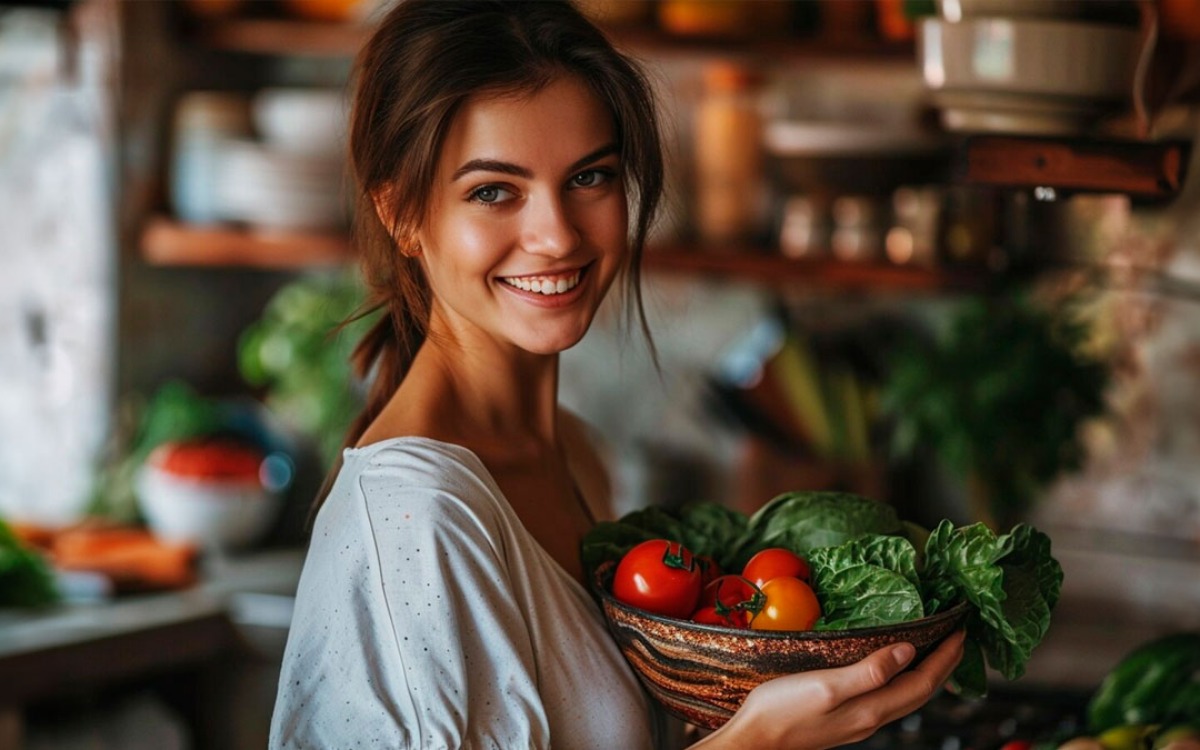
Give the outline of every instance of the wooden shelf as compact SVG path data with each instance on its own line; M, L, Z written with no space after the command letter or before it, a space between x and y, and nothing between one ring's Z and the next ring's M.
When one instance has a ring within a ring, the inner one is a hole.
M878 40L865 35L836 40L818 37L730 38L683 37L670 35L658 29L643 27L622 27L607 30L607 34L614 45L633 54L657 55L684 53L745 57L770 63L824 59L848 61L855 60L870 60L893 61L915 64L915 46L913 42L890 42Z
M938 270L878 263L850 263L827 260L794 260L757 249L709 251L682 245L666 248L651 248L644 254L644 269L649 273L704 276L784 287L819 287L833 291L874 290L920 291L968 291L982 289L986 280L982 272ZM228 227L196 227L158 216L147 225L142 237L142 256L149 264L165 266L252 268L288 270L348 264L355 259L348 237L344 234L291 232L267 233Z
M805 260L791 259L756 249L711 251L681 247L656 249L650 248L645 253L643 266L647 273L686 274L713 278L725 281L739 280L779 287L815 288L833 291L881 291L936 292L973 291L981 289L986 285L986 275L983 271L942 270L878 263L858 263L829 260Z
M355 258L346 234L288 231L260 231L220 226L191 226L163 217L157 217L149 221L142 234L141 255L148 264L163 266L219 267L237 267L270 270L296 270L314 267L333 267L351 262Z
M1045 138L981 135L968 138L964 143L960 166L960 177L965 183L1010 188L1029 188L1049 187L1062 192L1101 192L1126 194L1135 199L1152 202L1168 201L1178 194L1184 181L1190 144L1181 142L1104 141L1076 137Z

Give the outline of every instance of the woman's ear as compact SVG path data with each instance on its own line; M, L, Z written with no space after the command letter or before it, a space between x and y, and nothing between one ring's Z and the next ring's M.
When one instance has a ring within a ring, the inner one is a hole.
M373 207L377 217L400 252L407 257L414 257L420 254L421 249L415 231L409 228L401 226L396 216L394 199L395 187L393 183L388 183L370 192Z

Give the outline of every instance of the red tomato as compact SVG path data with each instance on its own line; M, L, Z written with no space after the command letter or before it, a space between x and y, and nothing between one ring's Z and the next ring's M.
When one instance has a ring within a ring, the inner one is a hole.
M758 587L743 577L734 575L724 575L706 585L701 594L698 607L714 607L718 614L725 615L734 611L746 612L752 617L760 611L764 602L764 597Z
M803 581L796 577L784 576L768 580L761 588L765 598L765 603L761 611L751 620L751 628L758 630L778 630L787 631L811 629L821 614L819 601L811 588Z
M803 558L784 548L767 548L754 555L747 563L742 572L742 576L759 586L774 578L787 576L799 578L807 582L810 581L811 574L809 566Z
M702 574L691 553L679 543L662 539L656 539L640 543L631 549L620 561L613 578L612 593L619 601L649 612L682 619L688 618L695 609L701 590Z
M722 614L713 606L700 606L691 617L693 622L742 629L748 628L751 618L750 613L744 610L729 610Z

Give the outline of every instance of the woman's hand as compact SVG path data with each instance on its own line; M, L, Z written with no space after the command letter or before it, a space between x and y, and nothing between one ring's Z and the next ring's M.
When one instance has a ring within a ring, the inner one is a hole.
M753 690L729 722L692 748L714 750L725 747L766 749L817 750L863 740L888 723L907 715L926 703L949 678L962 656L963 631L949 637L914 669L901 673L916 653L910 643L898 644L878 650L859 662L846 667L794 674L768 681Z

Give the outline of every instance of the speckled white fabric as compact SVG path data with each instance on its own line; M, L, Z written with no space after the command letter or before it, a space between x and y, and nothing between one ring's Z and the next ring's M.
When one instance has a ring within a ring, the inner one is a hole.
M345 452L345 465L318 516L300 582L271 729L270 748L547 748L588 750L654 748L657 723L647 697L606 632L601 612L585 590L550 557L523 526L478 458L466 448L422 438L400 438Z

